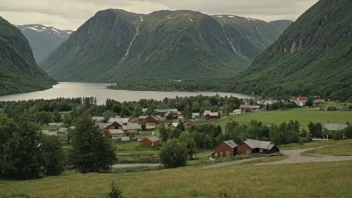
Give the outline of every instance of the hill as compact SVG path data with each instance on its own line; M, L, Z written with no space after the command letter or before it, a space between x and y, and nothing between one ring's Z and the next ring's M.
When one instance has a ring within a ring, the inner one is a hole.
M73 31L65 30L60 30L53 27L47 27L42 25L36 24L29 24L27 25L19 25L17 26L21 31L23 35L27 38L30 45L32 49L36 62L38 63L44 60L49 54L55 50L65 41L66 41L72 32Z
M294 24L290 26L278 40L258 57L254 61L247 71L237 78L230 89L232 91L261 94L273 96L289 96L298 95L319 96L323 98L335 100L352 100L352 27L350 21L352 21L352 2L349 0L321 0L311 8L298 19Z
M253 58L276 40L283 31L283 25L276 27L271 23L253 20L236 20L240 17L227 17L226 21L218 19L219 17L206 15L198 12L184 10L174 11L157 11L147 15L136 14L120 10L110 10L99 12L79 28L75 33L44 61L41 65L53 78L62 81L89 81L104 82L131 81L145 79L176 79L230 76L245 70L250 64Z
M49 88L55 83L43 70L39 68L35 62L31 49L26 38L22 34L19 29L12 25L4 19L0 17L0 95L16 93L33 91L45 89Z

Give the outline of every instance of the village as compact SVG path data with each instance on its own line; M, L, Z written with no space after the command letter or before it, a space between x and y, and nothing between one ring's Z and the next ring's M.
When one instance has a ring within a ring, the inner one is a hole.
M158 162L158 154L163 141L160 135L160 126L173 130L181 127L186 128L195 125L200 125L208 123L217 123L230 118L235 120L241 116L247 114L254 115L257 113L267 111L266 107L269 103L265 105L258 103L251 105L248 103L241 105L239 109L235 109L231 113L223 114L220 111L214 112L207 110L197 113L192 113L188 120L178 109L154 109L152 114L148 113L148 108L143 109L143 115L136 117L125 117L115 116L107 118L102 116L95 116L91 118L104 136L111 138L117 148L117 154L121 160L120 163L139 163ZM214 145L214 150L205 149L201 149L202 156L208 156L206 159L213 161L219 158L233 157L239 155L263 154L264 155L280 153L279 147L272 142L252 139L247 139L236 144L233 140L229 139L218 143L218 145ZM66 129L62 123L49 123L47 129L43 129L42 134L61 137L63 144L69 143L69 133L75 129L75 126L71 126ZM337 124L328 122L322 124L322 131L341 131L348 127L348 125L339 123ZM288 101L298 106L296 107L304 108L309 99L306 97L293 97ZM325 104L326 100L315 99L312 104L316 106ZM326 140L327 136L316 140ZM135 153L130 157L129 152ZM338 105L339 101L332 101ZM273 104L278 101L274 101L269 104ZM314 110L319 110L320 108Z

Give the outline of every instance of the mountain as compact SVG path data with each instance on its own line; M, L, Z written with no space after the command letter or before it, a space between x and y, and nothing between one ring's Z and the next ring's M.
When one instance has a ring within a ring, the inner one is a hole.
M33 54L27 40L19 30L4 19L0 16L0 95L33 91L46 89L51 87L56 82L50 78L43 70L38 67L33 57Z
M276 96L291 96L296 95L319 96L326 99L345 100L352 100L352 27L351 23L352 19L352 0L320 0L294 23L290 26L280 38L261 55L255 59L253 63L246 72L242 74L240 78L236 79L230 91L237 91L247 93L252 93Z
M253 57L258 55L278 38L283 31L285 22L277 22L277 27L272 23L232 16L210 16L198 12L182 10L176 11L158 11L145 15L132 13L121 10L114 10L110 9L99 12L85 23L64 42L58 49L48 56L40 66L48 72L50 76L60 81L89 81L102 82L131 81L145 79L176 79L230 76L245 70L251 64Z
M36 62L38 63L44 60L48 55L59 47L63 42L67 40L72 33L72 31L68 30L60 30L53 27L47 27L42 25L36 24L31 24L27 25L19 25L17 26L21 31L23 35L27 38L32 49Z

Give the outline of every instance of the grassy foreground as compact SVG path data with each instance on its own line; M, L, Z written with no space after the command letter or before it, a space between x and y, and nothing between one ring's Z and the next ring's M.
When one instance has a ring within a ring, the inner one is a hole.
M199 124L209 123L216 124L221 125L219 126L225 127L227 123L232 121L236 121L240 123L248 123L252 120L256 120L261 122L266 125L270 126L272 124L280 124L283 122L287 122L291 120L296 120L300 122L301 128L308 130L308 126L309 122L325 122L345 124L347 121L352 122L352 111L319 111L315 109L298 109L279 111L272 111L264 112L266 111L247 113L239 115L236 115L219 120L205 121L200 121Z
M352 156L352 140L344 140L342 141L333 141L325 142L325 145L321 148L315 149L317 150L308 151L303 154L308 155L317 154L324 155L343 156Z
M0 181L0 197L15 197L20 194L32 197L105 197L109 190L109 186L112 180L118 181L120 187L123 189L124 197L252 197L276 197L280 198L285 197L351 197L352 193L351 184L352 186L352 162L338 162L334 163L318 163L265 166L256 166L248 164L216 169L183 168L170 170L165 170L133 173L111 174L88 174L84 175L78 174L56 177L51 177L40 180L32 181Z

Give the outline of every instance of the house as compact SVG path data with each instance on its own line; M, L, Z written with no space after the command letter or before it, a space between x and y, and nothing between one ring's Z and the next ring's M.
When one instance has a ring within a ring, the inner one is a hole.
M151 137L147 137L141 140L140 143L141 146L146 146L153 147L159 145L160 145L160 139L158 137L154 136L149 136Z
M121 123L114 121L116 122L110 123L106 126L103 128L114 129L122 129L124 125Z
M349 126L345 124L333 124L327 123L329 124L324 124L323 126L323 130L326 131L334 132L335 131L341 131L347 128Z
M122 137L125 137L129 135L122 130L120 129L109 129L109 131L113 140L121 140Z
M298 96L300 97L293 96L295 97L290 98L290 101L295 103L299 106L302 107L306 105L304 104L308 101L308 97L304 97Z
M237 115L238 114L242 114L243 112L243 111L239 109L235 109L237 110L234 110L232 114Z
M67 133L68 129L69 128L59 128L58 131L58 133Z
M326 101L323 99L316 99L312 102L316 105L324 104Z
M220 113L216 112L206 111L208 110L204 111L203 116L203 118L208 120L213 119L219 119L220 117Z
M229 141L225 141L218 146L216 148L216 153L218 157L230 157L234 156L237 152L237 145L234 141L230 140Z
M134 133L134 132L142 129L141 125L137 123L128 123L128 124L123 126L122 129L125 133L129 133L130 134Z
M148 124L152 123L154 124L158 124L163 122L165 120L159 116L140 116L138 119L139 124L145 123Z
M244 112L259 111L261 107L260 106L252 105L242 105L240 108L242 113Z
M95 120L97 122L104 122L105 121L105 117L94 116L93 118L92 116L92 120Z
M156 127L156 125L152 123L147 123L146 126L146 130L154 130Z
M100 129L106 129L104 128L108 129L110 125L106 123L98 122L96 124L99 128Z
M257 153L269 154L270 153L276 153L280 152L278 147L275 146L275 145L268 141L261 141L249 139L245 141L237 147L237 153L247 155Z
M192 113L192 119L200 119L200 113Z

